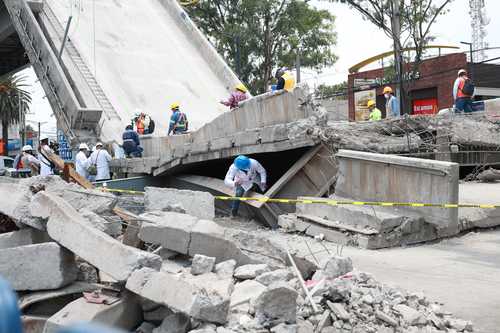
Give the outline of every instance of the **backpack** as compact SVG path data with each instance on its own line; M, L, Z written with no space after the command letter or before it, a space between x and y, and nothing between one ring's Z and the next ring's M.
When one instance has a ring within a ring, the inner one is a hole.
M151 134L154 132L155 128L155 123L153 119L150 119L150 121L148 129L148 133Z
M461 90L463 94L467 95L468 96L474 96L475 86L471 79L466 79L464 82L464 84Z
M96 176L98 172L97 171L97 161L100 151L101 150L99 150L96 157L95 162L90 165L87 170L88 170L89 175L94 176Z

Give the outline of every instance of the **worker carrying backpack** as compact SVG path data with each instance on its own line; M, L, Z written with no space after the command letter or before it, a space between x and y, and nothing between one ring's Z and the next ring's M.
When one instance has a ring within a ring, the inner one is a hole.
M465 78L464 84L461 90L463 94L468 96L472 96L474 95L475 87L474 82L473 84L472 80L467 78L466 80Z

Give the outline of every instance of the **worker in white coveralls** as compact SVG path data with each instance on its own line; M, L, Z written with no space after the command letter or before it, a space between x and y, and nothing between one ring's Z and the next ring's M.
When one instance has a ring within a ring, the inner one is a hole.
M101 181L110 180L111 178L110 174L109 163L112 159L111 155L104 149L102 143L98 142L95 147L95 149L92 153L89 159L89 174L95 173L95 181ZM95 169L95 172L90 171Z
M40 175L43 176L47 176L54 175L54 169L55 167L53 163L48 159L48 155L49 155L55 152L49 147L49 138L46 136L41 138L39 148L39 156L38 158L40 162Z
M79 146L79 151L76 156L75 159L75 163L76 171L78 174L86 179L89 179L89 175L88 171L89 163L88 154L89 148L87 144L82 142Z
M256 185L258 185L263 193L267 187L267 176L266 171L262 165L257 161L246 156L240 155L235 159L233 164L230 167L226 175L225 180L226 185L235 189L235 197L242 197ZM234 200L231 205L231 214L233 217L237 216L240 204L240 200Z

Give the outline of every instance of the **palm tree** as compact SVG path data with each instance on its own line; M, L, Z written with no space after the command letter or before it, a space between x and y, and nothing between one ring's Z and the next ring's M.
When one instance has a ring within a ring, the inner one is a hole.
M0 119L2 127L2 140L5 145L4 154L6 157L8 154L8 130L9 126L19 123L29 109L29 106L31 102L31 94L25 89L31 86L26 83L26 77L19 75L11 75L0 80Z

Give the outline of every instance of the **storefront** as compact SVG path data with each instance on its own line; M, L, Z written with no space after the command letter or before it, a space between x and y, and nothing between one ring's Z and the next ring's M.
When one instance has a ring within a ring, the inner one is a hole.
M407 89L409 99L403 112L416 115L429 115L437 113L439 110L452 107L454 103L452 94L453 86L458 70L464 68L472 72L472 77L476 87L476 100L500 97L500 66L493 64L468 64L465 53L453 53L424 60L417 70L413 72L407 67L409 82ZM375 100L378 107L385 118L385 99L382 91L385 86L393 87L394 76L392 67L386 67L367 71L350 73L348 80L349 120L367 120L368 112L366 104L369 99Z

